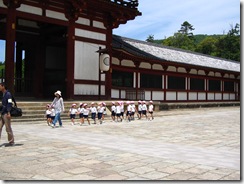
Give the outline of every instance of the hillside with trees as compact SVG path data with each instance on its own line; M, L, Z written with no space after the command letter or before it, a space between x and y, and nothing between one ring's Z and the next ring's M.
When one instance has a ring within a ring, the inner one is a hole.
M186 21L181 25L180 31L179 29L174 35L165 39L157 40L155 40L153 35L149 35L146 41L173 47L192 51L217 57L223 58L240 62L240 27L238 23L234 26L231 25L231 27L227 34L219 35L205 35L201 34L197 35L193 35L192 31L194 30L193 25L192 25Z

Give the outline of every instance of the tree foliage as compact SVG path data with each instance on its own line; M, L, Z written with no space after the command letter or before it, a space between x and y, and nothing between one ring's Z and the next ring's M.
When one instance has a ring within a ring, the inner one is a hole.
M193 27L189 22L185 21L181 26L180 30L173 35L165 39L160 40L156 40L155 41L154 36L150 35L147 40L148 41L156 43L160 42L164 45L183 49L197 52L209 55L223 58L238 61L240 62L240 27L238 23L234 26L231 25L231 29L229 31L226 35L193 35L192 31L195 29Z

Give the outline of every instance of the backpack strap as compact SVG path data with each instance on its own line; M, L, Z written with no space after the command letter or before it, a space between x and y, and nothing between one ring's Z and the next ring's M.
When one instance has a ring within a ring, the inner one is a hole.
M12 99L13 103L14 101L14 106L17 107L17 104L13 95L11 93Z

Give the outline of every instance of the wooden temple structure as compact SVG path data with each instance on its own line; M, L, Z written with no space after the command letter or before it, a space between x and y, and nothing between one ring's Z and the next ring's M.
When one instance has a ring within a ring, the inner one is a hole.
M37 98L51 98L56 90L61 90L65 99L122 99L145 100L172 101L235 101L240 100L240 63L186 52L154 45L113 35L113 29L143 14L138 9L138 0L0 0L0 39L6 41L5 75L4 79L10 89L17 96L31 96ZM104 63L109 69L101 70L101 56L105 55L109 56Z

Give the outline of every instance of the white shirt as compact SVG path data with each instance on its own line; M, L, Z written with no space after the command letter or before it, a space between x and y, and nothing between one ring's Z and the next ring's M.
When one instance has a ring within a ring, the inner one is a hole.
M71 112L69 113L73 115L76 114L78 112L77 109L73 108L70 108L69 112Z
M116 108L114 104L111 108L111 111L114 112L116 111Z
M84 108L83 115L89 115L90 109L88 108Z
M84 108L82 107L80 108L78 108L78 112L81 114L83 114L84 110Z
M92 107L90 108L91 112L92 113L97 113L97 108L96 107Z
M142 110L147 110L147 108L146 104L143 104L142 106Z
M116 114L120 114L121 112L121 106L117 105L119 106L116 106Z
M152 112L154 107L152 104L150 105L149 106L149 112Z
M142 104L139 104L138 107L138 111L142 111Z

